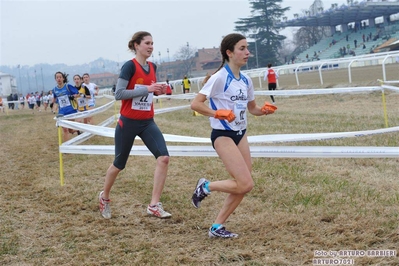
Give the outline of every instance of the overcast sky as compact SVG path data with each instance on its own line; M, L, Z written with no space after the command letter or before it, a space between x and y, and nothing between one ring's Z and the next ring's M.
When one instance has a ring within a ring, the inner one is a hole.
M76 65L91 62L100 57L120 62L130 59L134 55L127 49L127 43L136 31L145 30L152 34L154 42L154 61L159 60L159 51L163 60L168 60L167 48L171 60L180 48L188 44L193 48L207 48L218 47L223 35L234 32L235 22L242 18L247 18L251 16L249 0L182 0L178 1L164 0L153 1L149 0L101 1L87 0L83 1L71 0L0 0L0 65L16 66L19 64L32 66L39 63ZM308 9L315 0L283 0L282 7L292 8L286 15L290 20L294 13L302 13L303 9ZM344 4L347 0L323 0L324 8L330 8L332 3ZM291 39L292 29L287 28L282 33Z

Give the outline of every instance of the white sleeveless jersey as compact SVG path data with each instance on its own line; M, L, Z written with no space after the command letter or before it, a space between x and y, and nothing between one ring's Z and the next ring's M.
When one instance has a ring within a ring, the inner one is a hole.
M213 129L228 130L238 131L246 129L247 125L247 118L246 111L248 102L254 100L254 90L252 80L244 73L240 72L240 78L236 79L227 64L210 78L199 92L200 93L205 95L209 101L209 107L214 110L223 109L233 110L236 117L236 119L230 123L226 120L221 120L210 117L210 124Z
M96 101L95 100L95 94L96 90L94 89L98 86L94 83L88 83L90 84L83 83L85 87L86 86L89 89L91 97L92 98L88 99L88 105L91 107L95 106Z

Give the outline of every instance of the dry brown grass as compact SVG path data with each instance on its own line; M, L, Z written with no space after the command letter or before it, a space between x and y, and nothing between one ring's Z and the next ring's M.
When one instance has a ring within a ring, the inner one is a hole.
M197 210L191 206L190 199L196 180L203 175L214 181L228 177L220 160L216 158L192 157L172 157L166 186L162 198L165 208L174 215L168 221L145 216L145 207L150 201L155 160L151 157L132 156L128 162L126 170L122 171L112 190L112 203L113 219L102 220L97 207L97 194L101 190L106 169L113 160L113 156L64 154L65 186L60 186L57 130L51 114L42 112L33 115L26 110L0 114L0 133L2 144L0 148L1 173L0 186L0 265L263 265L311 265L315 250L343 250L398 249L399 159L317 159L253 158L253 175L255 186L227 222L228 228L240 234L240 238L232 240L208 239L207 230L217 214L225 195L221 193L214 193L203 202L201 209ZM273 115L266 117L250 117L249 135L293 133L353 131L384 128L380 93L367 94L288 97L276 97L279 110ZM164 133L209 137L210 131L208 120L204 117L194 117L189 109L171 113L156 115L156 121ZM399 146L398 132L359 138L287 144L292 145L359 146ZM387 92L389 126L399 125L399 94ZM397 257L386 258L354 257L356 265L398 265ZM83 144L112 144L112 138L94 137ZM187 104L187 101L164 101L163 107L174 104ZM96 119L97 123L112 114L112 110ZM258 103L262 103L268 97L258 97Z

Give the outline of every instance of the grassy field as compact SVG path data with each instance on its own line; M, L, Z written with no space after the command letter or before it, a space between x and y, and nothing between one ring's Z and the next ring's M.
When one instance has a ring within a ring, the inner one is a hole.
M219 158L201 157L172 157L162 201L166 210L172 213L172 219L162 220L146 216L145 209L150 200L155 159L150 156L131 156L125 170L121 172L112 190L112 219L104 220L98 211L97 196L103 185L104 175L114 156L64 154L65 185L60 187L57 128L50 112L39 112L32 114L27 110L13 110L7 115L0 112L0 157L1 167L0 190L0 265L311 265L314 259L328 257L316 251L363 250L397 250L399 239L398 223L399 215L399 158L363 159L352 158L336 159L253 158L253 175L255 186L227 222L227 228L241 236L237 239L208 239L207 232L226 195L222 193L214 193L204 200L200 209L194 209L189 201L197 178L204 176L212 181L229 178ZM376 129L385 127L380 93L363 94L283 97L276 97L278 109L275 114L265 117L249 117L249 135L297 133L341 132ZM156 115L156 122L164 133L203 137L209 137L210 131L208 119L202 116L193 116L190 109ZM354 138L273 145L326 146L384 146L399 147L399 133L386 134ZM396 255L392 257L351 256L355 265L398 265L399 261ZM399 126L399 93L386 92L389 126ZM83 144L112 144L114 139L95 136ZM188 104L187 100L163 100L162 107ZM112 115L113 109L94 118L96 124ZM257 97L257 103L262 104L269 97Z

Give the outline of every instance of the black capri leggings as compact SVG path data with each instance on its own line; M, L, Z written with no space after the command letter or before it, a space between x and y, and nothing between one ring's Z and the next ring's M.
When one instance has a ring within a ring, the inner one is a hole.
M147 120L135 120L124 117L121 115L118 121L115 132L115 158L113 164L117 169L123 170L125 167L136 136L140 137L146 146L154 156L156 159L160 156L169 156L165 140L160 130L152 118Z

